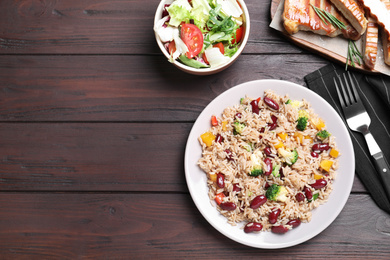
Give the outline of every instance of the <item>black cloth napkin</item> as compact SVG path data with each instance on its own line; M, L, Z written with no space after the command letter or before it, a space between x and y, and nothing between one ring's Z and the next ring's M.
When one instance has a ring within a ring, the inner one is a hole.
M366 75L357 71L351 72L356 78L359 83L358 91L363 102L371 119L370 130L374 137L377 141L387 161L390 161L390 77L382 75ZM348 127L354 147L356 167L355 171L358 177L365 186L378 206L386 212L390 213L390 198L387 197L378 174L374 165L363 135L352 131ZM337 94L334 84L333 78L345 72L345 68L334 64L330 64L309 74L304 78L306 83L309 88L321 96L344 118Z

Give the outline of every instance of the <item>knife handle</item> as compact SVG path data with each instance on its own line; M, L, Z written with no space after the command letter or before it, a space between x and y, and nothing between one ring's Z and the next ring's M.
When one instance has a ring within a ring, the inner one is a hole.
M385 191L389 200L390 200L390 168L388 162L387 162L385 157L384 157L382 152L379 152L373 155L374 160L375 158L374 162L377 170L382 180Z

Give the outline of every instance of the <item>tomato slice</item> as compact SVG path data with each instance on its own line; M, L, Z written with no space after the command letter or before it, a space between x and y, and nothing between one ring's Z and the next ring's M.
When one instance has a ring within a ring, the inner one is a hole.
M222 42L220 42L218 43L213 45L214 48L219 48L220 51L223 55L224 53L224 46ZM202 56L202 57L206 64L210 64L209 63L205 54L204 52Z
M220 51L223 55L224 53L224 46L222 42L220 42L218 43L213 45L214 48L217 48L215 47L219 48Z
M203 59L206 64L210 64L209 63L205 54L204 52L202 55L202 57Z
M218 125L218 121L216 117L216 116L213 115L211 118L211 125L213 126L217 126Z
M173 41L171 41L168 46L168 51L171 56L176 50L175 42Z
M235 39L233 36L232 44L236 43L237 41L237 43L241 41L243 33L243 28L241 25L236 31L236 35Z
M183 24L181 27L181 38L186 45L188 49L188 51L186 54L187 58L191 59L192 58L198 55L201 51L203 47L203 35L199 28L196 25L192 24Z
M224 197L225 197L224 193L218 193L220 194L216 194L215 199L216 202L219 206L222 202Z

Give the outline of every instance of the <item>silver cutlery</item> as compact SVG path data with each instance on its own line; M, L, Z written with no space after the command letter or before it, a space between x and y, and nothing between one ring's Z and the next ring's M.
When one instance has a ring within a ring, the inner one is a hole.
M356 79L357 78L352 79L351 74L348 72L336 78L333 78L344 115L349 128L354 131L359 132L364 136L368 146L370 154L374 159L375 166L382 180L382 183L388 197L390 200L390 167L379 146L370 132L369 128L371 120L361 100L356 88L359 84Z

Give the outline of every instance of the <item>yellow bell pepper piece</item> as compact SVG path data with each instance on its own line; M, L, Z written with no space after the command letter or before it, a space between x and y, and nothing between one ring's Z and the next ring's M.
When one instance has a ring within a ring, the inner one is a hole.
M203 142L204 143L205 143L207 147L211 146L213 141L215 140L216 136L211 132L206 132L200 136Z
M294 136L297 142L301 144L303 141L303 135L300 133L296 132L295 131Z
M312 137L308 136L304 136L304 139L309 139L311 144L312 143L314 142Z
M317 180L324 178L323 177L323 175L319 174L314 174L314 179Z
M287 140L286 139L288 135L287 133L283 132L281 133L276 134L283 140Z
M217 174L209 174L209 177L211 181L216 182L217 178Z
M333 148L332 148L329 154L330 154L331 157L336 158L339 156L339 151Z
M333 164L333 161L328 160L324 160L320 162L320 167L324 170L328 172L329 172L330 169Z
M325 127L325 123L324 122L320 117L314 124L317 130L320 130Z
M284 146L283 142L279 141L278 143L274 144L275 149L284 148Z
M223 131L227 131L227 124L228 122L227 121L223 121L222 124L222 129Z

